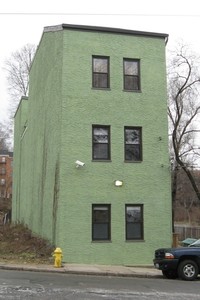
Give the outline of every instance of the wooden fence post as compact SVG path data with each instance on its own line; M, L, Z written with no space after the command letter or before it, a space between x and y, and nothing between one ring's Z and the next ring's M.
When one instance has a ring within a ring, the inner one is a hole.
M172 247L177 248L179 243L179 234L177 233L173 233L173 236Z

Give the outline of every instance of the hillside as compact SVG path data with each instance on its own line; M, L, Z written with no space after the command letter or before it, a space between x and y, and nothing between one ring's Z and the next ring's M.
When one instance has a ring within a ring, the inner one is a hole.
M0 225L0 262L20 263L49 264L53 264L53 259L52 254L55 249L49 242L43 239L32 234L32 232L26 227L21 224L12 225L10 224L6 224L4 225Z

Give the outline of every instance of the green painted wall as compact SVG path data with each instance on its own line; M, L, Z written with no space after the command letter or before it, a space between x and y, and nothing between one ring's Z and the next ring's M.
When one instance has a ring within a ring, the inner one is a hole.
M59 185L59 162L60 140L61 114L61 96L62 92L61 88L62 70L62 34L58 32L59 33L44 35L38 48L31 71L30 78L30 82L28 118L28 129L23 141L27 144L26 159L26 165L21 170L24 184L22 188L24 196L19 199L21 203L25 203L24 208L20 203L21 211L18 215L13 214L13 220L22 220L34 231L55 242L56 220L56 214ZM27 212L23 213L26 208ZM16 196L14 195L14 203Z
M13 188L12 211L12 215L14 220L16 220L16 216L19 216L19 218L23 222L24 209L26 208L26 204L24 202L25 199L24 194L25 190L23 188L25 179L23 175L25 163L26 153L27 153L26 148L25 137L27 129L28 107L28 97L22 97L17 110L15 118L14 129L15 127L14 143L15 147L13 165Z
M155 248L171 245L171 199L169 158L168 154L166 74L165 69L165 39L140 36L83 31L66 30L47 32L43 34L31 71L30 85L27 140L28 162L26 168L27 184L23 188L29 196L26 199L28 210L25 217L22 207L19 214L15 215L15 219L21 218L36 232L54 241L56 245L62 248L64 256L64 261L80 263L123 264L151 264ZM111 204L111 242L92 242L91 238L92 204L104 203ZM111 162L92 162L92 124L111 125ZM125 242L125 204L144 204L144 241ZM143 163L124 163L124 126L143 126ZM92 55L110 56L110 77L111 87L109 91L92 89ZM123 92L123 57L141 59L141 93ZM78 159L85 162L85 167L77 169L74 162ZM116 188L113 181L117 179L123 180L124 184L121 188ZM25 199L20 199L23 204Z

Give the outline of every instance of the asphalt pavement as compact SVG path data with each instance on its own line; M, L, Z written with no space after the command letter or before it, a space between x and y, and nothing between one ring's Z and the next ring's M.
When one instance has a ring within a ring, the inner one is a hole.
M29 271L42 272L53 272L71 274L89 275L104 276L132 277L145 278L162 277L162 272L154 268L154 266L124 266L102 265L93 265L77 264L73 264L63 263L60 268L54 267L54 265L34 264L29 264L25 263L21 264L10 264L6 262L0 262L0 269L13 270Z

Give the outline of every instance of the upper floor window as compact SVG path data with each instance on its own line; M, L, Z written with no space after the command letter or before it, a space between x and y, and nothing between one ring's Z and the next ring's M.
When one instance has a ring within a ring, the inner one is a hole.
M98 205L94 204L96 205L92 205L92 239L93 241L98 240L110 240L111 238L111 229L110 231L111 221L110 204L106 205Z
M5 179L1 179L0 182L1 185L5 185L6 180Z
M139 91L140 89L140 61L138 60L128 59L124 59L124 90L131 91Z
M6 158L5 157L1 157L0 160L0 162L5 163L6 162Z
M125 139L125 161L141 161L142 159L142 128L140 127L125 127L124 131Z
M110 126L94 125L93 124L92 133L93 146L92 155L92 159L95 160L110 160Z
M109 78L109 57L92 56L92 69L93 73L92 82L92 87L95 88L108 88L110 87Z
M143 228L144 227L143 220L143 205L129 205L129 204L125 206L126 222L126 240L142 240L144 239Z

